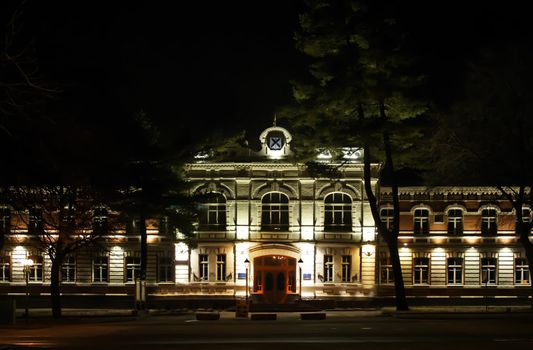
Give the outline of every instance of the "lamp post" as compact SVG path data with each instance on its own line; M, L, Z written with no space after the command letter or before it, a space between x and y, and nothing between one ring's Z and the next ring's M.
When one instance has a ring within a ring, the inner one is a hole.
M26 299L25 312L24 316L27 320L29 317L29 275L31 268L34 264L33 260L28 258L29 259L25 259L22 261L24 268L25 279L26 285Z
M302 269L303 261L301 258L298 260L299 274L299 300L301 303L302 299Z
M247 257L247 259L244 262L246 268L245 279L246 279L245 286L245 297L246 305L248 305L248 280L249 266L250 262Z

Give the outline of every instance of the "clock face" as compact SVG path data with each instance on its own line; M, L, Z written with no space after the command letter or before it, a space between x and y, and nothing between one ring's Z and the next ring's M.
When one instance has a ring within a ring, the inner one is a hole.
M283 137L275 135L271 135L268 139L268 145L269 149L274 150L281 150L283 146Z

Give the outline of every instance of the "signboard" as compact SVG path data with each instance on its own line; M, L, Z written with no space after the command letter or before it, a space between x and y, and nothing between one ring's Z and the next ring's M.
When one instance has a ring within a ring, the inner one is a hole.
M308 273L304 273L303 275L303 279L306 280L311 280L312 278L312 274Z
M239 280L243 280L246 279L246 273L239 273L238 272L237 277Z

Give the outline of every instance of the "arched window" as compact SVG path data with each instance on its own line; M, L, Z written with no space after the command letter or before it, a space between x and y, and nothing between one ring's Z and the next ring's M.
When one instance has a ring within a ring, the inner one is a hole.
M261 230L268 231L272 230L279 231L287 231L289 227L289 198L285 194L278 192L271 192L264 195L262 199L261 218Z
M350 196L346 194L338 192L334 192L326 196L324 200L325 205L324 218L324 231L352 231L352 201Z
M414 214L414 234L417 235L427 235L429 232L429 209L420 208L419 209L415 209Z
M226 200L224 196L220 193L213 192L206 195L206 199L202 205L202 210L200 214L199 221L199 229L204 230L226 230Z
M481 215L482 215L481 222L481 231L482 235L487 236L491 236L496 235L497 231L497 212L495 208L487 208L482 210Z
M456 209L449 209L447 213L448 221L448 234L451 235L462 235L463 233L463 211L460 209L454 208Z

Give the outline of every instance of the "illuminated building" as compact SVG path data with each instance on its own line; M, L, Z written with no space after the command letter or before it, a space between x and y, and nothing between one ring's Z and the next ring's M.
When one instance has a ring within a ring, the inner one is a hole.
M324 151L317 154L317 161L337 167L339 175L334 177L311 173L307 167L294 161L291 147L292 137L286 129L273 125L260 135L261 150L257 153L244 148L221 160L203 153L185 167L191 193L207 194L195 233L196 245L189 247L179 232L172 232L164 218L147 221L149 239L147 282L149 295L162 297L223 298L245 297L247 280L250 296L255 302L286 303L300 299L351 298L389 296L393 293L392 269L385 245L376 238L374 221L364 194L363 179L362 148L346 148L338 150L338 157ZM454 187L428 188L400 188L400 256L408 296L519 296L529 294L530 275L525 257L514 233L514 212L494 189L478 187ZM66 261L62 270L63 293L133 295L133 278L140 267L139 238L133 223L126 231L105 237L105 249L93 247L78 252ZM9 233L0 258L0 293L22 293L24 286L23 261L30 256L34 259L30 279L33 290L47 293L51 264L44 254L28 247L29 231L9 213L9 208L4 206L1 211L2 229ZM391 223L390 188L379 188L378 179L372 176L372 187L380 193L381 219ZM531 210L525 207L526 219L531 220ZM372 164L373 173L377 175L379 164Z

